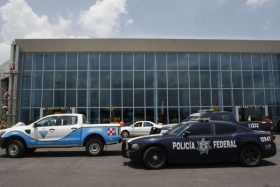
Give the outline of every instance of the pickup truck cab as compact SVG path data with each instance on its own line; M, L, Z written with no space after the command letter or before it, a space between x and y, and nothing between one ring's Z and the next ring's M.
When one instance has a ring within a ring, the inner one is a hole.
M87 124L85 116L82 114L56 114L47 116L46 116L29 125L25 125L24 123L20 122L10 128L4 129L0 131L0 146L2 149L6 149L6 154L10 157L22 157L26 153L32 153L38 148L51 148L74 147L84 147L89 156L97 156L101 154L105 145L120 143L122 139L120 135L120 124Z
M226 111L216 111L206 110L208 111L203 111L196 113L191 114L191 115L184 119L181 123L185 123L189 121L193 121L198 120L203 118L217 121L222 121L234 123L247 128L254 130L269 131L273 134L274 126L272 122L260 121L252 121L238 122L236 119L236 118L232 112ZM160 133L164 133L172 128L178 124L168 124L170 125L165 125L161 127L160 131L162 132ZM152 129L150 133L151 134L156 134L152 132L154 131L159 132L159 129Z

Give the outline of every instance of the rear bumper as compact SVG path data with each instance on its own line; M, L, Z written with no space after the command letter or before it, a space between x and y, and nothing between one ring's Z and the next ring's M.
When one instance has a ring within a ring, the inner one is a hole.
M273 142L269 144L267 144L265 145L265 149L264 151L263 158L267 158L275 156L277 152L276 144Z

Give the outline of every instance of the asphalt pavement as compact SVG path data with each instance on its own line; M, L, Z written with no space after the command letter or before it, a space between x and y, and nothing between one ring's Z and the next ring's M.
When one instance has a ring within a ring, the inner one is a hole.
M276 141L278 154L271 158L266 159L261 162L260 166L252 168L244 167L237 163L222 163L200 164L169 164L166 168L159 170L148 170L141 164L137 164L130 162L130 160L121 156L121 144L107 146L106 150L102 156L96 157L91 157L87 156L84 148L37 149L33 154L19 159L8 158L5 153L5 150L0 150L0 187L28 187L32 186L45 187L85 187L89 186L94 187L132 187L148 187L152 186L169 187L185 186L196 187L246 187L250 186L255 187L280 187L280 180L279 176L280 168L280 156L279 152L280 144L280 135L276 135Z

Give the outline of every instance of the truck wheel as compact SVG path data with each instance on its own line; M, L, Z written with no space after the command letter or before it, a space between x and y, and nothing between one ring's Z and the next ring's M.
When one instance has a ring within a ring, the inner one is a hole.
M35 152L36 148L26 148L25 151L26 153L30 154L34 152Z
M6 148L6 153L9 157L14 158L18 158L23 156L25 152L24 146L22 142L19 140L12 140L8 142L8 144Z
M86 145L86 151L88 155L92 156L96 156L100 155L103 151L103 147L104 147L103 143L99 140L90 140Z
M129 132L126 130L125 130L121 132L121 136L124 138L127 138L129 136Z
M143 159L144 161L145 166L150 169L159 169L164 167L167 162L167 157L166 153L162 148L158 147L150 147L145 151Z
M261 152L258 147L257 147L254 145L246 145L241 151L239 157L239 162L243 165L248 167L252 167L256 166L260 163L262 156Z

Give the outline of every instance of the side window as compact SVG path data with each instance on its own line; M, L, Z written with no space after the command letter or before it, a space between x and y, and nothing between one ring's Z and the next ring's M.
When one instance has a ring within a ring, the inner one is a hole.
M77 124L77 117L75 116L62 116L61 119L61 125L73 125Z
M239 130L234 127L220 124L216 124L215 127L216 135L229 135L233 133L238 132L236 131Z
M227 113L221 113L216 115L218 115L218 120L223 121L232 122L230 115Z
M154 125L148 122L144 122L144 127L152 127Z
M193 136L204 135L211 135L211 124L197 124L193 125L188 131L191 133L189 134Z
M140 123L137 123L133 126L136 127L141 127L142 126L142 122L138 122Z
M211 114L206 114L202 116L200 117L202 118L211 118Z
M41 120L42 121L37 122L37 125L41 127L48 126L54 126L56 123L56 118L58 117L48 117Z

